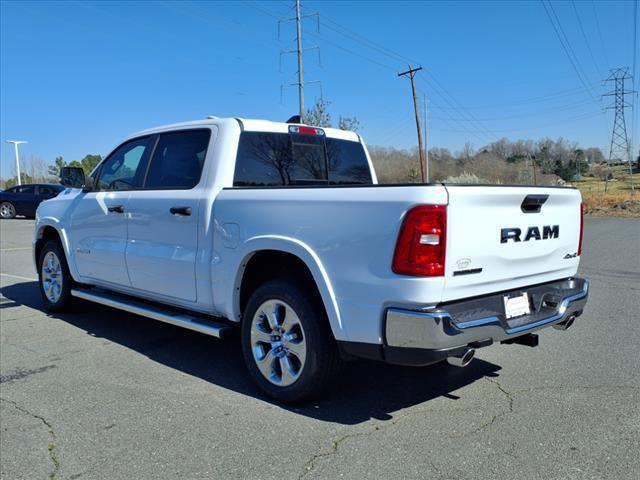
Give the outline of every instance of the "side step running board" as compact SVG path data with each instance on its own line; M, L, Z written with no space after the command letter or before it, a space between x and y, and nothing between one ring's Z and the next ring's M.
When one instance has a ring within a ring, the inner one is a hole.
M72 296L128 312L199 332L218 338L222 338L224 334L231 330L231 326L215 322L203 317L193 316L167 308L150 304L123 296L99 291L92 291L77 289L71 289Z

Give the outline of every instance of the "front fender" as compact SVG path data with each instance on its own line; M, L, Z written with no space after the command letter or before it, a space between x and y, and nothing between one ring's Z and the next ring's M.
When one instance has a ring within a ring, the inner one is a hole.
M66 189L56 197L41 203L36 212L36 223L33 242L33 250L34 262L37 270L37 258L35 258L36 242L42 238L45 228L50 227L56 230L61 241L71 275L74 280L78 281L80 277L76 268L74 256L68 229L70 222L70 215L76 203L81 197L82 191L78 189Z
M60 221L54 218L46 217L39 220L36 226L34 238L32 244L34 263L37 273L38 269L38 258L36 258L36 244L42 238L45 228L49 227L55 229L61 241L67 262L72 278L77 281L80 278L76 268L72 250L66 229L62 225Z
M313 249L303 242L294 238L272 235L251 237L238 248L238 257L241 261L237 266L233 290L232 316L228 318L240 319L240 287L245 267L252 255L261 250L273 250L280 251L294 255L304 262L311 273L319 291L335 338L339 340L346 338L338 304L330 279L319 257Z

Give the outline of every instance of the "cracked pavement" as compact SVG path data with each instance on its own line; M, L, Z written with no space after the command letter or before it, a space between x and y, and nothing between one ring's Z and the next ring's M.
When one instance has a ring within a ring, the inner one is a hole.
M222 341L96 305L81 302L71 314L50 316L42 312L29 246L34 222L26 219L0 222L0 257L2 294L0 304L0 479L93 479L218 478L297 479L352 478L513 479L637 479L640 471L640 380L638 349L640 342L640 220L587 217L585 223L584 253L580 273L591 280L591 293L586 312L569 331L543 330L538 348L510 345L482 348L466 370L443 365L421 368L404 368L363 361L345 364L335 389L319 401L304 406L282 407L260 396L245 374L237 339Z

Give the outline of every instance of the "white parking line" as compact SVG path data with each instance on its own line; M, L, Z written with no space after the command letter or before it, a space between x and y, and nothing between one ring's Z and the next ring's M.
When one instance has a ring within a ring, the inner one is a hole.
M22 251L25 250L32 250L32 247L18 247L14 248L8 248L0 249L0 252Z
M8 277L22 280L35 281L39 280L37 278L33 278L15 275L3 273L0 273L0 276Z

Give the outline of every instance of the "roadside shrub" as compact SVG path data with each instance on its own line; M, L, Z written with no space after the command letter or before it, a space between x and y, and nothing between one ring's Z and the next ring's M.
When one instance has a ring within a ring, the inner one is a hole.
M443 183L473 184L480 184L497 183L495 182L491 182L474 174L468 172L464 172L457 176L450 176L445 179Z
M584 213L589 215L631 217L640 218L640 194L631 192L625 193L590 193L582 191L582 195L584 206Z

